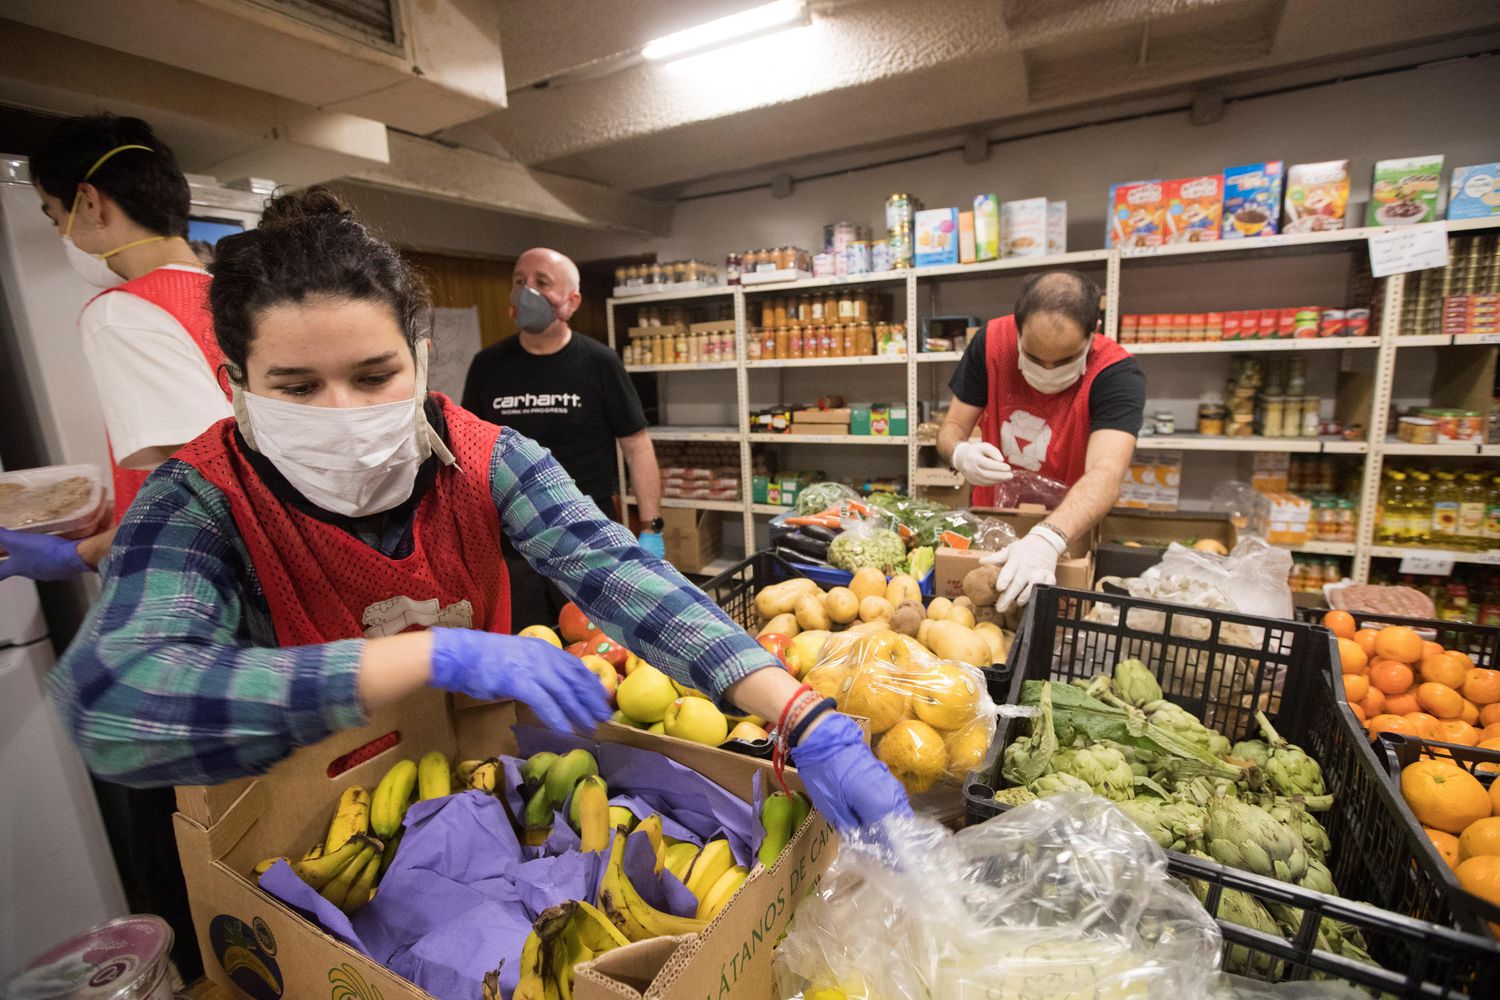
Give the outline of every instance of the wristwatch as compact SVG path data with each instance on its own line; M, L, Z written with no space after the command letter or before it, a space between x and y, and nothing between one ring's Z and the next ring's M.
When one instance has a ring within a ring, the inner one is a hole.
M645 525L642 530L660 534L664 529L664 520L661 516L657 516Z

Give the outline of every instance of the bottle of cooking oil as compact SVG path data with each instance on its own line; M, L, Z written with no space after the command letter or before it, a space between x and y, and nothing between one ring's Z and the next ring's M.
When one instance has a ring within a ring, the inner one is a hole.
M1431 540L1433 544L1448 548L1459 548L1458 525L1461 491L1454 473L1444 470L1435 472L1436 483L1432 490L1432 511Z
M1484 549L1484 531L1489 491L1484 481L1484 474L1476 472L1465 472L1461 490L1457 532L1459 545L1470 550Z
M1500 549L1500 476L1494 476L1490 481L1486 506L1486 512L1483 547L1487 549Z
M1381 493L1379 508L1379 519L1376 530L1376 542L1383 545L1405 545L1407 531L1406 491L1407 477L1403 472L1387 469L1384 476L1385 480ZM1497 539L1500 539L1500 509L1496 510ZM1497 489L1492 490L1500 500L1500 476L1496 476Z
M1406 534L1406 545L1428 545L1432 540L1432 531L1434 520L1433 492L1430 475L1423 471L1411 471L1409 488L1406 492L1407 529Z

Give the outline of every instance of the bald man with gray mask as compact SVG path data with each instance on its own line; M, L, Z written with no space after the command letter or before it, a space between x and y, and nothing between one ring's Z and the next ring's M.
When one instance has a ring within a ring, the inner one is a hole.
M622 448L642 521L641 546L660 558L664 553L661 535L659 469L640 400L618 356L603 343L570 329L569 322L581 303L578 266L566 256L548 248L533 248L520 255L513 273L509 312L520 333L478 353L470 366L461 405L485 419L516 430L548 448L577 485L607 516L617 517L614 496L618 490L614 444ZM512 628L555 623L564 598L514 553L506 552L512 591Z

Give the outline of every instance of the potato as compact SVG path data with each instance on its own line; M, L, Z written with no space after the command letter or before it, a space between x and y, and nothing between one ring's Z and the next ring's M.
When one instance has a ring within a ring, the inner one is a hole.
M989 644L993 663L1004 663L1007 657L1011 642L1010 637L997 625L991 622L984 622L974 626L974 632L982 638Z
M968 596L961 595L953 600L954 606L967 608L972 613L975 609L975 604Z
M884 575L879 569L872 567L865 567L856 571L850 584L850 588L856 596L862 600L867 597L874 596L884 597L888 583Z
M937 597L927 606L926 617L936 620L941 620L946 619L953 605L951 601L945 597Z
M977 567L967 573L962 582L963 594L970 599L975 607L993 607L1000 595L995 586L1000 573L1000 567L990 564L986 564Z
M879 618L872 621L862 621L851 626L843 632L834 634L844 636L857 636L873 634L890 629L890 620L886 618Z
M859 599L851 589L843 587L834 587L828 591L824 598L824 608L832 621L839 624L850 624L858 615Z
M950 609L947 615L943 616L943 620L954 622L971 629L975 626L975 617L969 608L954 604Z
M929 648L927 642L930 635L930 629L935 620L931 619L924 619L919 628L915 638L923 646Z
M872 595L864 598L859 602L858 611L858 618L864 622L889 621L894 615L895 608L882 596Z
M928 633L928 646L937 656L977 666L988 666L992 661L989 643L973 630L951 621L934 621Z
M802 630L793 614L789 612L775 616L762 627L758 635L774 634L782 634L790 638L795 636Z
M805 593L796 598L794 606L795 617L798 624L803 630L829 630L832 623L825 609L820 594Z
M759 592L755 598L755 606L763 620L770 620L779 615L793 611L797 598L803 594L819 591L817 582L804 578L797 578L772 585Z
M899 609L900 605L906 601L921 601L921 595L919 586L914 578L906 574L897 574L891 578L886 588L884 596L893 606Z
M908 602L897 608L890 622L891 629L903 635L915 637L924 621L920 604L916 604Z

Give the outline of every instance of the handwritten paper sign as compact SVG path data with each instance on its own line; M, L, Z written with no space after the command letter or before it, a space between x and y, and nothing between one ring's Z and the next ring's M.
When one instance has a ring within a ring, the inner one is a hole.
M1454 556L1441 552L1420 550L1403 554L1398 571L1403 574L1445 576L1452 573L1455 563Z
M1447 233L1444 223L1425 224L1385 228L1371 234L1368 239L1372 275L1377 278L1413 271L1445 267L1449 264Z

